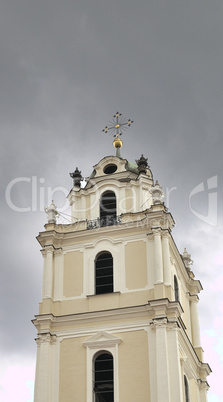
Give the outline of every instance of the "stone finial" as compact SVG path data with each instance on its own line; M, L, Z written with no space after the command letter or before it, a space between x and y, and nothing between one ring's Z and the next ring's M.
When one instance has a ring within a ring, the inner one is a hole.
M49 207L44 208L44 209L48 216L48 223L56 223L56 218L59 214L56 208L58 208L55 205L53 199Z
M153 202L154 205L163 203L164 194L162 188L159 184L158 181L156 181L155 186L151 187L150 192L152 194L152 198Z
M189 270L192 268L190 267L193 263L193 260L191 258L191 254L188 253L185 247L184 250L184 251L182 255L182 258L187 269Z
M70 175L73 179L73 185L79 187L80 189L81 185L81 182L82 178L81 171L76 167L75 171L72 173L70 173Z
M139 174L142 173L146 174L148 166L148 158L145 158L143 155L143 153L138 161L137 159L136 162L138 166Z

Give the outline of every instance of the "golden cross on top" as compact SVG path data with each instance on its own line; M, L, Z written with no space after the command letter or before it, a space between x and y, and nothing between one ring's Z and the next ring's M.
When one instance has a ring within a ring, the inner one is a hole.
M110 125L105 127L102 131L106 133L110 132L113 136L117 138L124 133L122 132L129 127L130 127L133 122L132 120L124 118L121 113L118 112L113 116L112 121L108 122L110 123Z

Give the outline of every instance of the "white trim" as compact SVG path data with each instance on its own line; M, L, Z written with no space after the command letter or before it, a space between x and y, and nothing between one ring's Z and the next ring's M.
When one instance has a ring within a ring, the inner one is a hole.
M111 353L113 357L114 371L114 402L119 402L119 395L118 388L119 390L118 381L118 346L122 340L118 337L110 334L104 331L100 331L82 343L87 349L87 402L92 402L92 388L93 380L92 369L93 359L96 353L102 350L107 351Z
M120 273L119 265L120 257L122 254L122 250L119 244L113 245L113 242L107 239L101 239L95 246L94 248L87 249L85 254L86 258L84 258L84 292L83 292L85 296L90 295L95 295L95 259L97 255L101 252L107 251L111 253L113 258L113 292L119 291L118 284L119 286L119 271Z

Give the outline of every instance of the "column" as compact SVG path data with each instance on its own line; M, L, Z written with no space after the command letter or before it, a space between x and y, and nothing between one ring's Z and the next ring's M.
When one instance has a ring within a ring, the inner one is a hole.
M164 282L165 284L170 286L171 284L171 273L170 260L169 241L170 236L168 232L167 231L162 233L162 237L163 253L164 274Z
M154 237L154 244L155 262L155 283L163 283L163 269L162 252L161 233L161 229L157 228L159 229L152 229L152 230Z
M153 324L151 324L152 329L154 329L156 333L156 373L157 395L157 402L172 402L170 398L170 391L169 372L168 361L167 338L166 329L167 323L167 319L166 318L162 319L153 321Z
M200 339L200 331L198 314L198 310L197 306L198 300L198 296L196 295L194 295L190 297L191 313L191 321L192 339L194 348L198 348L201 346Z
M63 272L62 259L63 255L62 253L62 249L60 248L61 249L56 249L54 252L54 299L55 301L60 300L62 299L63 291Z
M42 254L44 258L43 278L42 291L42 298L52 298L52 294L53 274L53 254L54 248L51 246L47 246L42 250Z

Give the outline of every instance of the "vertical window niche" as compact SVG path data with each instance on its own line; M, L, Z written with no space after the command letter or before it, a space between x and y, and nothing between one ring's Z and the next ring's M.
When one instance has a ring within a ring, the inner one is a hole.
M174 275L174 291L175 301L179 301L179 290L178 281L176 275Z
M101 351L94 356L93 361L93 402L114 402L114 377L113 358L112 354L105 351Z
M97 255L95 262L95 294L99 294L112 293L113 291L113 258L111 253L106 251L104 251Z
M114 192L112 191L107 191L102 194L102 195L100 199L100 226L108 226L116 224L117 211L116 210L116 197Z
M189 402L189 390L188 381L185 375L184 376L184 388L185 398L185 402Z
M100 331L83 342L83 346L86 347L87 353L87 378L86 382L87 392L87 397L86 402L113 402L118 401L118 347L122 340L122 339L114 335L104 331Z

